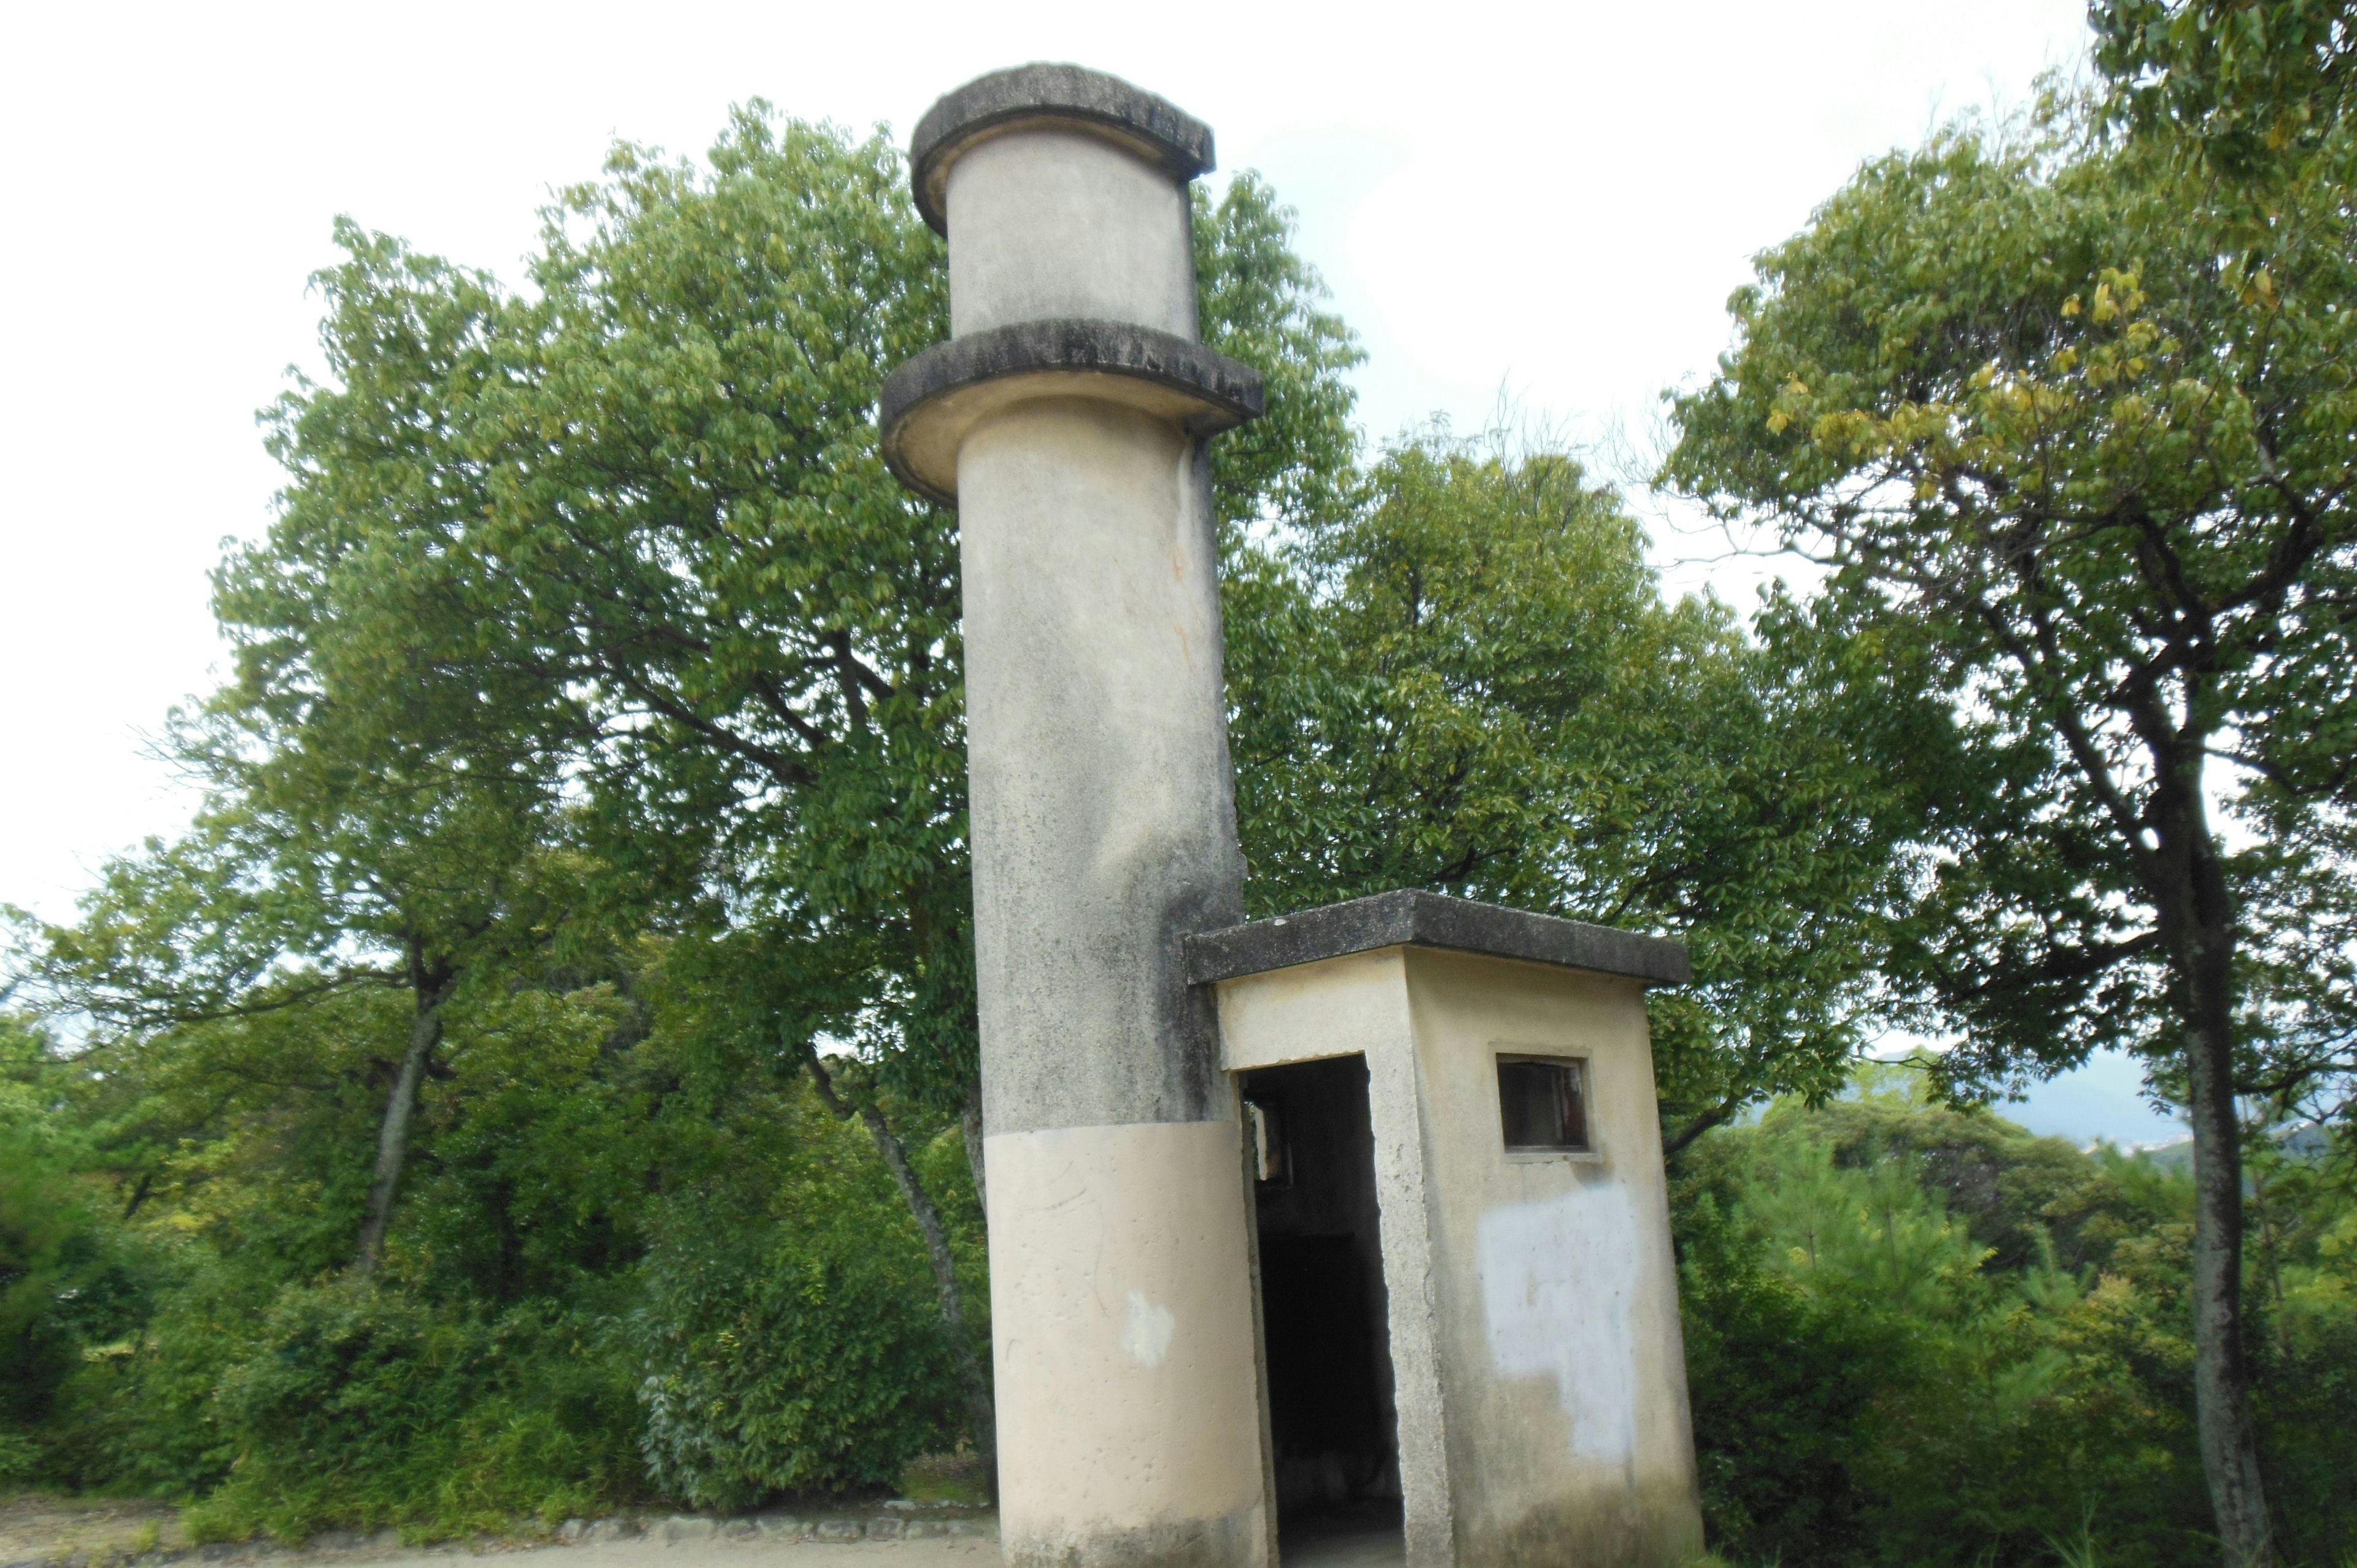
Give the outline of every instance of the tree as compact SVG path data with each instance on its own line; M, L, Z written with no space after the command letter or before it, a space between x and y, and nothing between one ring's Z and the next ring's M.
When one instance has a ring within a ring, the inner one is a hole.
M1454 440L1434 430L1385 454L1350 510L1283 531L1268 551L1232 552L1228 571L1232 724L1250 909L1263 916L1406 886L1680 936L1693 950L1698 984L1651 1002L1672 1153L1765 1094L1833 1094L1846 1081L1874 970L1879 924L1898 886L1894 828L1907 819L1870 760L1925 716L1889 705L1862 708L1799 663L1745 639L1724 607L1706 597L1664 604L1636 520L1567 455Z
M393 987L413 1000L406 1042L388 1064L373 1176L351 1265L361 1275L377 1268L398 1192L418 1095L436 1063L452 998L482 971L549 946L582 911L581 861L562 847L560 779L534 689L453 668L425 654L468 632L440 585L442 544L454 522L484 505L483 473L464 459L461 429L425 394L496 377L499 305L483 279L428 263L344 226L339 231L389 285L364 322L340 295L322 338L339 389L298 388L274 410L271 447L291 470L277 521L264 542L231 551L215 573L214 614L234 653L234 676L191 714L176 715L170 748L206 789L206 803L188 835L111 865L75 927L45 932L38 969L53 990L106 1026L147 1032L296 1006L351 988ZM365 431L309 416L322 401L376 412ZM363 535L341 523L364 503L381 524ZM327 505L317 478L330 468L342 487Z
M291 476L283 521L253 563L256 577L328 584L350 639L481 702L476 740L502 757L559 757L592 864L624 889L659 888L660 922L743 1002L742 1023L870 1133L930 1242L944 1315L963 1358L977 1439L989 1441L987 1379L967 1337L942 1226L894 1118L961 1115L981 1188L967 861L955 518L898 486L878 457L875 404L884 373L948 332L942 244L915 217L895 147L774 117L758 103L737 113L703 169L619 146L602 181L570 188L549 212L529 298L346 226L347 261L321 276L332 384L298 389L276 411L274 439ZM1249 176L1200 210L1207 327L1214 348L1248 354L1270 377L1271 418L1215 470L1231 517L1257 518L1329 493L1351 457L1341 328L1316 308L1316 282L1286 250L1286 219ZM367 586L377 573L403 585L392 597Z
M337 645L335 622L277 627L285 638L242 638L240 676L177 734L178 757L209 782L207 803L186 837L110 864L74 926L42 932L34 970L56 999L145 1047L157 1036L288 1010L309 1010L355 989L404 990L412 1001L404 1041L392 1058L370 1058L384 1092L369 1190L350 1266L362 1276L378 1268L394 1208L420 1094L443 1042L450 1006L462 987L555 941L576 911L577 868L555 844L554 779L455 746L412 684L347 682L336 665L367 652ZM234 563L222 573L221 619L233 634L258 627L240 620ZM246 1069L198 1046L191 1059L211 1059L233 1077Z
M1921 779L1921 841L1934 853L1889 970L1902 1018L1963 1035L1942 1066L1958 1089L1984 1090L2073 1065L2102 1046L2141 1050L2192 1118L2199 1195L2193 1300L2201 1456L2228 1563L2264 1562L2271 1550L2242 1334L2242 1093L2330 1108L2357 1056L2325 1020L2346 1017L2357 540L2351 515L2353 240L2341 153L2284 186L2267 246L2252 251L2242 200L2146 144L2098 136L2083 105L2061 102L2018 133L1950 128L1921 150L1871 163L1733 298L1737 339L1709 386L1673 401L1679 436L1664 478L1727 514L1767 519L1830 573L1813 626L1857 692L1946 699L1953 721L1888 763Z
M2357 71L2357 14L2345 0L2096 0L2089 8L2096 64L2112 85L2104 107L2108 119L2190 156L2191 162L2236 182L2293 166L2328 143L2343 114Z

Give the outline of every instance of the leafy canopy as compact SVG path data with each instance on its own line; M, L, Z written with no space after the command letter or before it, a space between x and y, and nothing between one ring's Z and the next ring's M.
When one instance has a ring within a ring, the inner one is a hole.
M1963 1048L1944 1059L1961 1082L2068 1067L2104 1045L2171 1056L2180 1026L2159 914L2191 853L2174 823L2212 794L2230 802L2240 847L2221 850L2243 952L2244 1089L2295 1096L2348 1068L2349 811L2357 737L2352 609L2357 607L2357 532L2346 502L2357 473L2350 220L2333 179L2301 187L2265 254L2244 255L2228 242L2237 223L2137 148L2090 143L2075 108L2058 104L2041 124L2012 134L1961 128L1867 166L1732 300L1738 338L1711 386L1674 403L1680 435L1666 478L1724 510L1770 519L1832 569L1820 618L1846 646L1894 662L1856 666L1857 686L1903 694L1909 671L1953 703L1953 721L1889 761L1921 779L1932 860L1895 972L1922 1026L1961 1026Z

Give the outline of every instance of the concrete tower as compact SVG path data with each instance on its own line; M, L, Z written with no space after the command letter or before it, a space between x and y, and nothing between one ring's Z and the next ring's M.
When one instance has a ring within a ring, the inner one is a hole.
M961 511L973 849L1003 1535L1011 1563L1260 1565L1272 1554L1252 1288L1249 1193L1234 1090L1222 1066L1214 997L1188 984L1183 939L1241 918L1241 876L1226 738L1208 437L1261 412L1260 376L1199 346L1188 183L1213 164L1211 131L1166 102L1096 71L1037 64L984 77L940 101L920 124L911 150L917 203L950 240L952 338L896 371L883 391L884 452L897 475Z
M1210 130L1161 100L1094 71L1038 64L982 78L939 102L920 124L911 153L919 207L951 240L952 338L895 371L881 398L885 456L907 484L961 510L974 871L1004 1552L1020 1568L1268 1568L1283 1508L1288 1552L1419 1568L1677 1568L1702 1542L1644 991L1691 978L1679 943L1407 889L1242 925L1207 440L1261 412L1261 378L1199 345L1187 183L1212 164Z

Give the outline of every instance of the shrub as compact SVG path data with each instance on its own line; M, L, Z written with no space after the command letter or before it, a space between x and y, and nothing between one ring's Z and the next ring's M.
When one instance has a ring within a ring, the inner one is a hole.
M1716 1548L1734 1559L1833 1563L1853 1560L1863 1546L1872 1498L1858 1482L1867 1415L1889 1375L1906 1359L1906 1337L1888 1322L1828 1310L1790 1280L1752 1268L1717 1273L1689 1271L1683 1285L1689 1383L1704 1506Z
M236 1281L198 1247L158 1278L155 1313L123 1341L88 1352L61 1387L44 1434L51 1448L47 1474L66 1487L187 1499L209 1490L226 1477L236 1455L218 1419L213 1395L226 1374L249 1350L252 1337L272 1301L271 1291Z
M1676 1184L1674 1212L1697 1451L1712 1543L1732 1559L1836 1564L2044 1563L2097 1541L2113 1568L2215 1563L2192 1423L2188 1177L2155 1163L2039 1140L1997 1119L1875 1089L1816 1112L1781 1104L1757 1126L1717 1133L1693 1146ZM2287 1559L2322 1564L2346 1554L2357 1509L2345 1435L2357 1414L2357 1272L2342 1262L2342 1230L2357 1243L2344 1165L2260 1153L2251 1283L2260 1443Z
M786 1222L748 1238L676 1232L646 1271L650 1298L633 1325L646 1369L639 1391L645 1413L643 1452L651 1477L664 1494L702 1508L742 1509L776 1494L886 1485L915 1455L953 1444L961 1431L954 1368L913 1247L885 1244L856 1224Z
M390 1285L341 1281L283 1292L249 1355L226 1374L216 1399L219 1421L237 1456L228 1481L189 1516L199 1538L237 1538L259 1530L296 1541L323 1528L403 1525L416 1538L511 1528L522 1518L555 1519L609 1507L636 1489L630 1399L615 1348L589 1328L542 1305L488 1320L462 1308L431 1308Z
M86 1131L59 1112L60 1069L48 1037L0 1013L0 1484L56 1479L53 1444L47 1431L71 1380L91 1356L102 1356L135 1329L149 1309L157 1270L156 1251L125 1231L86 1169L91 1159Z
M23 1485L33 1477L40 1458L40 1450L30 1439L21 1435L0 1432L0 1490Z

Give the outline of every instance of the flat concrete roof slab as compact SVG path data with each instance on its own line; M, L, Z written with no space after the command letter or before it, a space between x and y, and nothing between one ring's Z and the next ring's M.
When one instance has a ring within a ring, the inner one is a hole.
M1650 985L1684 985L1694 977L1684 943L1421 890L1402 889L1191 936L1186 940L1186 972L1189 983L1213 983L1386 947L1418 946L1522 961L1640 980Z

